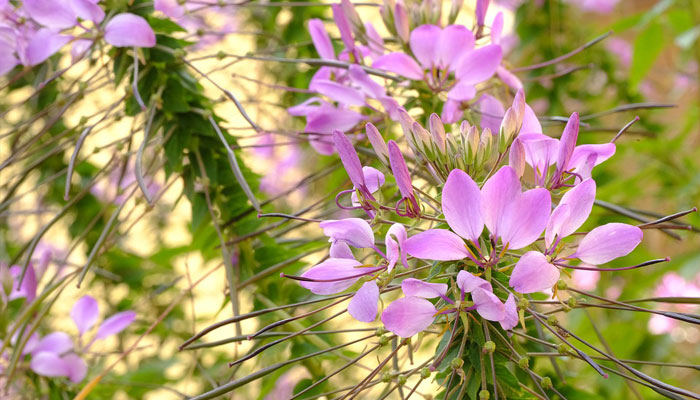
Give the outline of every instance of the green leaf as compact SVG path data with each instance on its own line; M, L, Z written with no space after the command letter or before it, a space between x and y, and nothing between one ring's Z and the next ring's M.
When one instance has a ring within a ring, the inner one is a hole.
M175 32L186 32L186 30L176 23L170 19L161 18L150 16L149 15L148 20L149 24L155 33L167 34L171 34Z
M634 45L634 52L630 70L629 83L631 87L636 88L647 74L655 61L663 49L665 44L663 27L658 22L651 22L648 26L636 39Z

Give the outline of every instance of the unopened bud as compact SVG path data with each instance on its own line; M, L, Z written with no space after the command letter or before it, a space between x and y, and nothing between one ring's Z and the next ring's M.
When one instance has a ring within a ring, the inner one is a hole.
M517 131L520 132L524 118L526 102L524 93L522 89L518 89L511 107L515 112Z
M377 156L383 164L388 165L388 148L385 142L380 133L375 126L371 123L366 123L366 133L369 140Z
M379 340L379 344L380 346L384 346L388 344L390 339L388 336L381 336Z
M382 375L382 380L384 383L388 383L392 381L393 378L391 373L389 372L384 372Z
M403 375L399 375L397 378L397 383L400 385L405 385L407 381L407 376Z
M558 320L556 316L555 315L551 315L547 320L548 325L553 326L559 325L558 324Z
M445 155L445 147L446 135L444 126L440 118L436 113L431 113L429 120L429 126L433 141L441 153Z
M520 140L517 137L512 143L509 153L509 166L513 168L519 178L524 174L526 163L526 159L524 146Z
M529 358L527 357L523 357L518 362L518 364L521 368L525 369L529 368Z
M504 153L505 151L515 138L517 134L517 124L515 112L512 107L506 111L501 123L499 131L499 153Z
M560 279L557 283L557 289L560 290L566 290L568 287L567 283L563 280Z
M552 387L552 383L551 378L547 377L543 377L541 381L540 380L540 385L541 385L543 389L551 389Z
M380 337L386 333L387 331L384 327L380 327L376 329L375 334L376 336Z
M463 0L453 0L451 1L451 5L450 12L448 18L448 24L454 24L463 5Z
M404 43L408 43L410 34L409 21L407 13L405 7L400 3L396 3L394 10L394 22L395 28L399 37Z
M453 358L450 363L450 366L454 369L459 369L463 366L464 362L463 359L459 358Z
M424 19L425 23L430 24L438 24L441 16L441 10L442 0L424 0L420 3L421 5L421 13Z
M430 135L419 123L414 121L411 126L411 130L413 137L416 142L416 146L419 150L425 154L430 147L431 140Z
M468 154L469 159L472 160L476 157L479 147L479 136L477 128L475 126L471 126L468 130L466 135Z
M486 353L492 353L495 351L496 347L495 343L492 341L488 341L484 343L483 348L483 352Z
M574 297L570 297L567 301L568 306L572 308L576 308L577 306L577 299Z
M489 400L490 398L490 394L488 390L481 390L479 393L479 399L482 400Z
M523 297L519 299L517 304L520 309L526 309L528 308L530 304L528 299L524 297Z
M422 367L420 374L422 379L427 379L431 376L432 372L428 367L424 367L423 369Z

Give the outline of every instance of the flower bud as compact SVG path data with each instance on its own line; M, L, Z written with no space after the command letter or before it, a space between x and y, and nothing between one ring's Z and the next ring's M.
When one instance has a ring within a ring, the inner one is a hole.
M399 375L397 378L397 383L400 385L405 385L408 379L406 375Z
M384 165L388 165L388 150L387 146L377 128L371 123L366 123L366 133L369 140L377 156Z
M486 353L492 353L495 351L496 347L495 343L492 341L488 341L484 343L483 348L483 352Z
M424 129L419 123L414 121L411 126L411 130L413 137L416 142L416 147L423 153L427 155L428 151L430 148L431 140L429 132Z
M567 290L568 286L566 282L565 281L560 279L557 283L557 289L560 290Z
M541 381L540 382L540 386L541 384L542 388L547 390L553 388L551 378L547 377L543 377Z
M506 111L500 126L499 133L499 153L504 153L505 151L512 142L516 136L518 132L516 114L512 107Z
M398 36L403 42L408 43L410 34L409 21L407 13L405 8L402 3L396 3L394 10L394 25Z
M451 368L455 369L459 369L463 366L464 362L464 360L458 357L457 358L453 358L450 363Z
M474 161L478 152L479 146L479 134L477 129L475 126L471 126L468 130L466 137L468 156L468 161Z
M509 154L509 166L514 169L518 177L522 177L524 173L526 164L525 148L521 141L517 137L513 142L510 149Z
M555 326L558 325L558 320L556 316L554 315L552 315L548 318L547 323L547 324L551 326Z
M572 308L572 309L577 307L577 299L574 297L570 297L567 301L568 306Z
M525 108L526 102L524 93L522 89L519 89L516 94L511 107L514 110L516 119L516 124L518 132L520 131L524 118Z
M436 113L431 113L429 120L429 124L430 132L432 136L433 143L437 144L437 147L442 154L445 154L446 146L445 148L446 135L444 126L440 118Z
M526 309L528 308L530 304L528 299L524 297L523 297L519 299L517 304L519 309Z
M483 26L485 22L485 18L489 5L490 0L477 0L476 4L475 15L477 24L479 27Z
M423 21L428 24L440 24L441 15L442 7L442 0L423 0L421 3L421 13L423 17Z
M376 336L380 337L386 333L388 331L383 327L378 327L375 333Z
M390 339L388 336L381 336L379 340L379 344L380 346L384 346L388 344Z
M393 14L395 6L395 0L383 0L382 4L379 9L380 15L385 26L392 36L396 36L396 29L394 23L394 16Z
M489 400L490 398L490 394L488 390L481 390L479 393L479 399L482 400Z
M393 378L392 374L389 372L384 372L382 375L382 382L387 383L391 382Z
M529 358L527 357L523 357L518 362L518 364L521 368L525 369L529 368Z
M448 24L454 24L463 5L463 0L451 0L451 6L448 18Z
M424 367L423 369L422 367L420 374L422 379L428 379L431 375L432 373L428 367Z

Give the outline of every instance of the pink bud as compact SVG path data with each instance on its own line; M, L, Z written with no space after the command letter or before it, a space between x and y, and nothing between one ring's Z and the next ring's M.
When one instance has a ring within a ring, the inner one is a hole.
M401 3L396 3L394 10L394 22L397 33L400 38L404 43L409 41L410 32L408 16L404 7Z

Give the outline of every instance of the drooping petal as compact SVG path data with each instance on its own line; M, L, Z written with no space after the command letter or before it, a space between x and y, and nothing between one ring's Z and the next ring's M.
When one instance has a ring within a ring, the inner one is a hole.
M65 1L47 0L24 0L21 4L31 18L40 24L49 28L62 29L69 28L75 26L77 22L77 17L69 2Z
M20 287L17 286L22 273L22 266L12 266L10 269L10 273L13 277L14 281L13 288L8 297L10 301L18 298L25 298L28 304L36 298L37 282L36 274L34 268L33 263L30 262L27 267L28 268Z
M329 60L335 60L335 53L330 38L324 25L320 19L314 18L309 21L308 28L312 41L317 52L321 58Z
M481 194L478 186L466 172L455 168L449 175L442 192L442 209L448 224L456 233L465 238L473 241L477 241L483 230L484 224L481 215Z
M311 84L309 88L333 100L345 105L352 106L361 106L365 104L364 95L359 91L353 88L328 80L316 80Z
M380 34L376 30L372 24L367 21L364 25L368 40L368 46L370 50L371 56L374 60L381 56L384 52L384 42Z
M125 312L120 312L106 319L99 327L95 337L96 340L103 339L113 335L117 334L125 329L134 321L136 314L134 311L123 311Z
M411 296L429 299L446 295L448 287L448 285L443 283L433 283L425 282L421 280L413 278L406 278L401 284L403 293L406 297Z
M339 31L341 36L341 39L347 48L351 51L355 49L354 36L353 38L350 22L341 4L337 3L331 5L334 20Z
M348 312L357 320L363 322L371 322L375 320L378 308L379 292L379 288L375 280L364 283L363 285L352 298L348 305Z
M509 296L505 303L505 311L504 318L498 322L504 330L510 330L517 326L518 322L518 315L517 306L514 295L509 293Z
M466 271L463 270L458 273L457 280L457 284L461 291L467 293L471 293L477 288L481 288L488 291L492 291L492 287L489 282Z
M321 222L319 225L323 230L325 235L334 241L342 240L346 242L351 246L357 248L370 248L374 247L374 235L371 227L365 220L358 218L348 218L340 220L329 220Z
M585 180L564 194L559 204L552 213L546 229L545 240L548 247L553 242L555 236L562 238L570 235L576 231L586 220L590 214L595 199L596 191L596 185L594 180L589 178ZM560 208L566 211L558 211Z
M404 250L410 255L417 258L432 260L445 261L461 260L469 255L465 247L463 240L457 235L446 229L431 229L415 235L407 239L404 245Z
M626 255L636 248L643 238L643 233L641 229L635 226L619 223L609 223L604 225L597 227L590 231L581 241L576 252L572 257L578 258L584 262L593 265L598 265L606 263L612 260Z
M603 162L614 155L616 150L616 147L614 143L607 143L603 144L590 144L577 146L568 164L569 169L581 176L583 179L590 178L593 167Z
M530 293L542 291L550 288L557 283L560 276L559 269L555 266L547 261L546 256L539 252L535 251L531 251L524 254L517 263L512 272L509 283L517 292L524 293Z
M62 361L67 369L68 374L68 378L74 383L78 383L82 381L85 377L87 372L87 366L84 360L75 353L71 353L62 357Z
M123 13L115 16L105 25L105 40L110 44L117 47L153 47L156 43L155 33L148 23L143 17L129 13Z
M387 144L389 151L390 166L396 180L397 185L403 197L408 198L413 196L413 190L411 178L403 156L395 141L390 140Z
M343 108L335 107L327 102L323 102L320 107L310 112L307 116L307 122L305 127L305 131L311 133L330 134L335 130L346 131L352 128L365 118L363 115L357 112ZM321 154L332 154L333 148L333 142L329 136L327 141L331 151Z
M480 316L491 321L499 321L503 319L505 314L505 305L500 300L500 299L491 292L479 287L474 289L472 292L472 299Z
M576 145L579 129L579 118L578 113L574 112L568 120L561 137L557 159L556 169L558 178L564 171L569 169L568 164L573 154Z
M333 141L347 173L354 187L359 189L365 187L364 174L363 176L362 166L358 155L349 139L340 130L334 130L332 135L333 137Z
M441 118L444 122L449 124L458 122L462 115L462 111L460 107L460 101L453 100L449 99L444 103L443 109L441 113Z
M417 27L411 32L409 42L411 50L424 69L429 69L439 64L438 44L440 40L442 29L435 25L426 24Z
M26 49L26 59L28 65L33 66L40 64L57 52L66 44L71 40L71 36L60 35L47 28L43 28L36 32L29 42Z
M331 282L318 282L300 281L300 285L315 294L321 294L321 295L338 293L348 288L361 278L359 275L363 273L363 268L358 268L363 264L353 259L341 259L331 258L313 267L301 275L304 278L324 281L325 280L336 280Z
M363 172L364 179L368 190L372 193L376 192L385 182L385 178L384 174L375 168L367 166L362 168Z
M423 70L419 64L412 58L406 54L396 52L398 53L390 53L382 56L373 62L372 67L374 68L381 69L396 73L409 79L418 80L423 79Z
M99 315L99 310L97 301L93 297L86 295L77 300L70 313L71 316L80 334L81 335L88 331L96 322Z
M503 166L490 178L486 181L481 190L481 213L484 223L488 228L492 235L499 236L504 228L506 220L505 219L507 210L511 208L521 194L521 186L520 181L515 171L510 166Z
M476 90L475 86L471 83L461 81L459 82L447 92L448 99L460 102L465 101L471 100L476 94Z
M496 70L496 74L501 81L511 88L515 90L519 90L523 89L523 84L521 80L513 73L504 67L499 65Z
M491 44L474 50L462 56L457 63L456 76L459 81L475 84L482 82L490 78L495 73L497 68L500 64L502 56L502 51L500 46Z
M348 75L354 84L358 86L367 96L378 99L385 95L386 91L384 87L372 79L360 66L353 64L348 68Z
M434 306L430 301L416 297L404 297L393 302L386 308L382 314L381 319L385 327L390 331L401 337L405 338L410 337L428 328L434 320L434 316L437 311Z
M525 150L526 161L530 166L541 174L547 171L548 167L556 162L557 156L557 151L559 144L558 140L539 133L524 133L517 136L523 145ZM526 112L527 115L527 107Z
M92 40L81 39L75 40L72 44L70 53L71 55L71 63L75 63L85 55L87 51L91 48L94 42Z
M336 241L333 241L330 246L329 255L332 258L337 258L354 259L354 256L347 242L340 240Z
M30 363L30 367L36 374L49 377L66 377L69 373L69 369L65 362L61 358L58 354L49 352L41 352L33 355Z
M508 248L513 250L522 248L534 242L541 234L547 225L551 211L551 196L549 190L542 188L536 188L522 193L506 211L500 235L503 243L508 243Z
M469 29L462 25L449 25L443 29L439 39L437 52L441 68L446 68L451 72L455 72L457 61L461 55L473 50L475 41L473 33ZM431 45L435 46L435 42Z
M31 352L35 354L43 352L47 352L61 355L73 349L73 342L68 334L64 332L52 332L40 339L40 340Z

